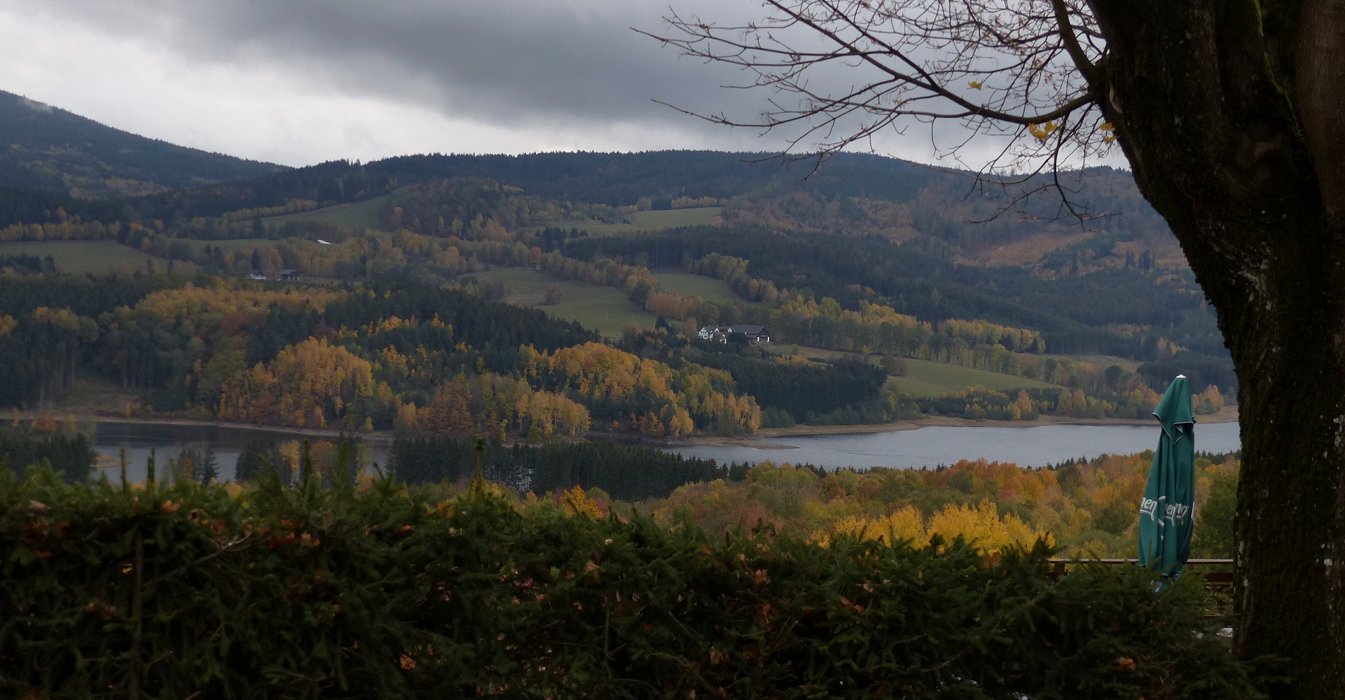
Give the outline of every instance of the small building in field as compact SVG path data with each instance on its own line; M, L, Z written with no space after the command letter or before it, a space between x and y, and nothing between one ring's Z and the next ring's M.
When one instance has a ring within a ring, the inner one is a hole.
M697 334L701 340L723 342L727 342L727 336L724 328L719 326L703 326Z
M736 324L728 327L728 333L732 334L745 336L750 342L759 343L767 343L771 342L770 332L765 326L752 324Z
M277 276L278 279L284 281L300 281L300 275L298 271L294 269L283 269L278 271Z
M731 335L741 336L751 343L767 343L771 342L770 332L765 326L752 324L736 324L729 326L706 326L701 328L697 335L701 340L713 341L727 343Z

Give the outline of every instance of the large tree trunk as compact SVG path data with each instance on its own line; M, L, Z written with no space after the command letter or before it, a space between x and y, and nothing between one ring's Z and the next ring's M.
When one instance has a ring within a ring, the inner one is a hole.
M1236 650L1248 658L1270 653L1288 658L1295 678L1285 697L1339 697L1345 678L1345 392L1345 235L1339 217L1341 161L1337 143L1343 123L1339 100L1345 15L1338 0L1287 2L1240 0L1097 0L1094 4L1110 48L1098 88L1105 113L1115 124L1141 190L1173 228L1201 284L1216 309L1238 373L1243 457L1237 521Z

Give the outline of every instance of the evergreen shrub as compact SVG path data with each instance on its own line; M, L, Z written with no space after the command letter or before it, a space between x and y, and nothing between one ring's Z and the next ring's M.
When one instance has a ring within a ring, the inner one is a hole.
M838 537L826 548L761 531L712 541L695 528L661 526L642 514L594 518L572 500L511 502L498 487L477 484L465 495L383 479L358 488L340 479L327 488L308 478L289 488L274 477L257 486L69 484L39 468L24 478L0 469L0 691L0 697L408 697L637 698L664 697L1257 698L1264 666L1234 660L1194 580L1157 593L1140 570L1085 569L1052 583L1046 546L989 558L958 542L920 549Z

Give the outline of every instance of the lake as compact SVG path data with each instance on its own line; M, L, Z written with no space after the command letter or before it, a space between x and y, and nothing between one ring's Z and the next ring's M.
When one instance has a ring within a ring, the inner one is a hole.
M897 468L928 468L979 459L1014 463L1026 467L1044 467L1075 458L1091 458L1106 454L1132 454L1156 448L1159 430L1156 423L1150 426L1128 425L1052 425L1028 427L937 426L877 433L813 436L775 437L766 441L746 440L732 445L700 445L666 448L687 457L699 457L725 462L773 462L808 463L827 468L866 468L875 466ZM1205 452L1232 452L1241 449L1237 422L1196 424L1195 449Z
M693 445L662 448L685 456L713 459L721 463L769 461L812 464L827 468L865 468L869 467L926 468L952 464L963 459L1011 462L1027 467L1049 466L1073 458L1091 458L1104 454L1129 454L1155 449L1159 428L1155 426L1111 425L1054 425L1029 427L931 426L888 432L817 436L774 437L767 440L743 440L727 445ZM154 449L160 473L184 447L214 447L221 481L233 480L237 458L250 440L259 438L271 441L336 439L246 428L211 426L148 424L116 422L95 424L95 446L101 469L116 481L120 452L125 448L130 480L143 481L150 452ZM1230 452L1241 449L1237 422L1196 424L1196 450L1207 452ZM364 463L386 464L390 445L385 442L366 442Z
M274 442L301 440L337 442L337 438L255 429L207 425L147 424L128 422L95 423L94 448L99 458L99 469L113 481L118 481L121 450L125 450L128 468L128 478L133 482L143 481L147 473L147 465L151 450L155 451L157 472L162 476L169 460L176 457L183 449L212 447L216 457L221 481L233 480L238 457L250 440L259 439ZM366 442L364 462L386 463L389 446L386 442Z

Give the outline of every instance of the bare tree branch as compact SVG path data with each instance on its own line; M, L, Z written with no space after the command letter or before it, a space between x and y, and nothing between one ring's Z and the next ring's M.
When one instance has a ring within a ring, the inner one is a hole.
M914 123L958 122L972 134L1010 141L984 169L992 169L1011 159L1015 166L1061 164L1062 152L1070 163L1106 152L1114 138L1088 125L1084 116L1098 101L1106 48L1085 0L763 0L770 15L756 23L721 25L669 11L664 34L635 29L693 58L739 68L751 78L729 88L770 90L765 109L755 116L708 114L674 104L669 107L717 124L783 133L792 152L823 156ZM961 138L949 149L935 143L936 151L953 156L969 142Z
M1064 0L1051 0L1052 9L1056 20L1059 33L1066 51L1074 62L1075 66L1089 83L1096 83L1095 74L1096 68L1090 60L1080 45L1069 18L1069 10Z

